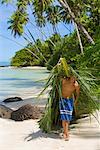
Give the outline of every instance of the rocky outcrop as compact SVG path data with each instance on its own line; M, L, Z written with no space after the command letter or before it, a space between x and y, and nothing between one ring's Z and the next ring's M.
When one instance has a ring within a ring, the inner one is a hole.
M11 114L13 111L13 110L9 108L4 105L0 104L0 117L3 118L7 119L11 118Z
M11 97L6 99L2 102L6 103L13 102L22 101L23 99L19 97Z
M30 105L31 104L26 104L28 105L25 105L21 107L17 110L12 112L11 115L11 119L15 120L16 121L21 121L29 119L37 119L41 117L42 112L39 107Z
M39 107L30 105L30 104L25 105L14 111L13 110L9 108L4 105L0 104L0 116L1 118L10 119L17 121L21 121L31 119L39 119L43 113L43 109L42 111Z

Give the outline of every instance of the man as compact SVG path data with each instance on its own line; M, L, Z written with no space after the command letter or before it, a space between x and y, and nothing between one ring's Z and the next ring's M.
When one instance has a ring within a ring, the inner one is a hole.
M68 126L70 122L72 119L72 115L74 104L76 105L79 95L80 88L78 83L75 78L76 77L70 76L72 77L67 77L67 78L65 77L61 79L62 81L62 97L59 102L60 114L60 118L62 121L62 126L64 131L63 132L63 136L65 140L69 140ZM75 100L73 98L73 94L76 93Z

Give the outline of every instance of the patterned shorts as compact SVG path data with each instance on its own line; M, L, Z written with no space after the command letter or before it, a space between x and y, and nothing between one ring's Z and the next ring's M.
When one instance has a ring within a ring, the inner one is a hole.
M61 121L62 120L71 121L72 119L72 111L73 113L74 102L72 98L61 98L59 102L60 116Z

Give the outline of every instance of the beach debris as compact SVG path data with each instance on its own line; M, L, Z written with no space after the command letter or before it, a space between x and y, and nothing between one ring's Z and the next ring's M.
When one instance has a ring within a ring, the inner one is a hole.
M24 100L20 97L11 97L6 99L2 102L6 103L13 102L21 101Z
M0 116L1 118L10 119L11 118L11 114L13 111L13 110L9 108L4 105L0 104Z
M39 107L30 105L31 104L27 104L23 106L16 110L11 113L11 119L15 120L16 121L21 121L31 119L39 119L41 116L43 112Z

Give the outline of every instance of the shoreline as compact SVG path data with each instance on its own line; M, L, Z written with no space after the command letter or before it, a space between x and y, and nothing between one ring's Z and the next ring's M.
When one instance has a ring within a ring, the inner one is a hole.
M4 68L17 69L32 69L36 70L40 69L43 70L41 69L46 70L48 69L46 67L36 66L32 66L22 67L10 66L0 66L0 68Z
M27 66L29 67L17 68L11 69L13 68L14 67L10 67L11 68L10 70L9 67L6 67L4 67L0 69L1 84L0 91L0 103L6 99L6 98L15 97L20 97L24 100L32 98L34 99L37 98L38 94L43 90L45 82L45 79L48 78L49 73L47 73L47 71L45 67L41 67L37 66L31 67ZM41 97L45 97L45 92L44 95Z
M47 96L45 95L43 96L41 96L41 97L37 99L37 96L31 97L33 96L27 97L29 98L25 98L21 101L11 102L6 103L2 102L0 104L2 104L14 110L18 109L18 108L23 106L24 105L29 104L34 105L39 107L43 107L44 108L47 102Z

